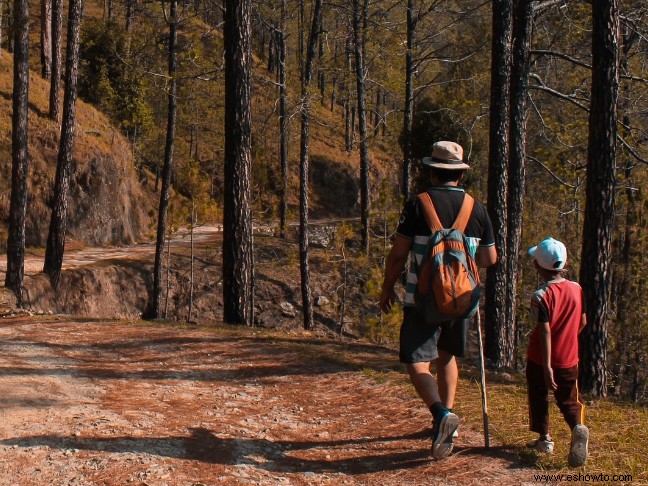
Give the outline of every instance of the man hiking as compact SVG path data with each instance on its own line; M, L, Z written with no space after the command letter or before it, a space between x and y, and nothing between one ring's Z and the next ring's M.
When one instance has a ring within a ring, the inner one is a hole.
M471 318L453 319L434 325L426 324L424 316L417 310L414 298L424 253L432 234L419 198L413 197L406 202L402 211L394 242L387 259L380 303L382 312L388 312L397 298L394 287L402 272L409 256L410 262L406 285L406 293L403 303L403 321L400 332L400 362L405 363L410 379L418 394L433 415L432 444L432 455L436 460L449 456L453 446L453 437L459 424L459 419L452 411L458 379L458 369L455 357L463 357L466 345L466 334ZM423 170L429 171L432 186L426 191L442 226L447 229L453 225L462 207L466 193L459 185L468 166L463 160L463 149L458 143L442 141L433 145L431 156L422 159ZM495 264L497 257L492 226L484 205L476 200L463 232L469 245L468 250L478 266L485 267ZM436 361L437 383L430 370L431 361Z

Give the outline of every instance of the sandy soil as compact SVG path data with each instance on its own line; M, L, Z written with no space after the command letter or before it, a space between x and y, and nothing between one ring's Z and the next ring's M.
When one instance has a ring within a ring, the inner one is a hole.
M183 329L157 324L145 326L125 323L72 319L60 316L8 316L0 320L0 485L80 485L345 484L390 485L413 484L531 484L534 471L521 465L515 453L496 447L484 450L482 435L462 426L453 456L443 461L430 460L429 414L408 389L381 383L356 365L361 361L366 369L382 370L396 361L392 351L377 346L321 340L314 336L269 334L247 329ZM346 362L339 356L354 356L355 363Z

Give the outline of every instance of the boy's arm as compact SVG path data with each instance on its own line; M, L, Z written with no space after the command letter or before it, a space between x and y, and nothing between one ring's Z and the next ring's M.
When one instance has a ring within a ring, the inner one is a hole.
M587 324L586 307L586 301L583 294L582 289L581 290L581 301L582 311L581 318L578 331L578 334L580 334Z
M538 323L540 334L540 345L543 364L545 383L548 388L552 390L556 390L557 386L554 380L552 367L551 366L551 334L549 322Z

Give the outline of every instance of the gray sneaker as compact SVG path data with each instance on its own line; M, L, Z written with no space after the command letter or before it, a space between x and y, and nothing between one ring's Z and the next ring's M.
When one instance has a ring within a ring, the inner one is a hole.
M587 427L579 424L574 427L572 431L572 436L570 450L568 457L568 462L571 467L579 467L585 464L588 454L588 450L589 432Z
M527 447L532 448L544 453L552 453L554 449L554 441L550 439L548 440L540 438L528 442Z
M453 413L446 410L435 422L433 428L433 435L432 454L434 459L441 459L447 457L451 452L453 448L453 442L452 438L459 425L459 418Z

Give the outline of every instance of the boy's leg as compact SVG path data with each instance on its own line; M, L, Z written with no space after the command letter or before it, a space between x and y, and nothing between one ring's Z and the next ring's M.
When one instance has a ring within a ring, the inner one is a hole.
M526 376L527 382L530 430L537 433L542 436L547 436L549 433L549 412L548 389L544 381L544 372L542 366L527 360Z
M554 379L558 387L554 394L558 406L571 431L577 425L584 424L585 405L580 401L577 384L578 374L578 366L570 368L558 368L554 369Z
M577 383L578 375L578 366L564 369L554 369L554 379L558 387L554 394L558 406L562 413L565 420L569 426L572 434L568 462L571 467L581 467L586 461L588 456L589 430L584 424L584 405L580 402Z

